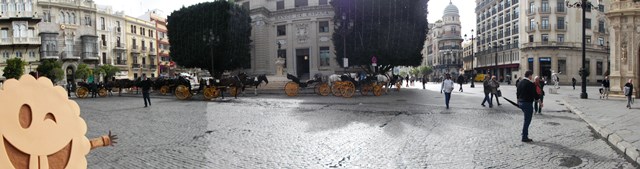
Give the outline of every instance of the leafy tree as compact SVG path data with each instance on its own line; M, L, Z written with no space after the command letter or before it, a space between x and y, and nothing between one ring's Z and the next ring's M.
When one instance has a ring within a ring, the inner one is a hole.
M89 68L87 64L79 64L75 74L77 78L85 80L92 74L92 70Z
M3 76L8 79L14 78L17 79L24 74L24 66L27 64L19 58L13 58L7 60L7 66L3 69L4 73Z
M344 51L351 65L369 65L371 61L371 56L376 56L378 65L382 72L386 72L396 66L418 66L421 62L422 57L421 53L428 29L426 0L334 0L331 3L334 8L334 20L336 24L335 30L333 36L333 42L336 49L337 61L342 64L342 60L345 56Z
M418 67L420 74L424 75L428 75L432 73L433 71L433 69L429 66L421 66L419 67Z
M61 80L64 75L64 72L61 67L62 67L62 62L55 60L51 60L47 59L42 61L40 66L38 66L37 70L41 76L45 76L52 80L52 82L58 81Z
M230 70L250 67L250 53L251 19L248 11L239 6L229 2L223 1L215 1L213 2L207 2L185 7L173 12L168 18L168 36L172 47L170 47L172 60L181 66L189 68L195 67L205 69L219 74L225 70ZM211 70L212 66L212 58L215 70Z
M112 65L109 65L107 64L100 67L98 68L100 69L99 71L100 73L104 73L105 77L105 81L109 81L116 73L120 71L120 69L119 68Z

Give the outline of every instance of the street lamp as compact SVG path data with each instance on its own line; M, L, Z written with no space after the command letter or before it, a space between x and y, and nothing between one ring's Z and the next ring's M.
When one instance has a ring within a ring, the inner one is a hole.
M586 38L585 34L586 30L585 24L586 26L586 10L588 9L592 9L597 10L598 8L597 7L593 7L592 3L586 0L581 0L580 2L576 2L572 4L570 4L567 0L566 2L566 6L570 8L581 8L582 10L582 59L581 78L582 82L581 87L581 93L580 98L582 99L586 99L588 98L588 94L586 92L586 81L587 75L588 70L586 70ZM600 0L597 2L600 3Z
M203 35L203 41L206 41L210 49L211 61L211 69L210 73L212 78L215 78L214 67L214 58L213 53L214 45L218 43L221 40L216 36L218 35L214 35L214 33L210 30L208 35Z
M471 62L471 74L472 80L471 78L471 83L470 87L473 88L475 88L474 82L475 80L475 76L474 61L475 57L474 56L474 38L473 34L474 30L472 28L471 31L471 50L472 48L471 55L472 53ZM465 33L464 37L466 38L467 36Z
M343 38L343 57L344 55L343 64L345 74L347 72L348 62L348 58L346 54L346 38L347 34L349 34L354 24L353 21L349 20L347 20L346 12L344 13L342 13L341 20L335 24L341 29L340 33Z

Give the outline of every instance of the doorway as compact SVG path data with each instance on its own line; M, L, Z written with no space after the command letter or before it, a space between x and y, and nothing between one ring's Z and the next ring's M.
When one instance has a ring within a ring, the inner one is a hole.
M306 49L297 49L296 52L296 70L297 74L300 79L307 79L309 78L310 68L310 61L309 50L308 48Z

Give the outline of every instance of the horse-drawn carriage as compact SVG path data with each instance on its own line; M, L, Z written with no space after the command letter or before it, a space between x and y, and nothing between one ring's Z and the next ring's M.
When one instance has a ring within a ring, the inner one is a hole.
M220 79L209 78L200 80L199 83L193 83L193 81L181 76L182 77L172 80L167 80L164 82L156 82L163 86L159 88L162 94L163 89L170 91L175 85L175 94L177 98L181 100L185 100L190 98L196 94L201 91L205 100L210 100L222 96L224 99L224 94L223 92L227 91L231 96L236 97L248 87L256 87L255 91L257 95L257 87L263 82L269 83L265 75L261 75L256 77L248 77L245 73L241 73L236 76L232 76Z
M380 96L383 92L383 86L388 85L388 78L383 75L374 75L364 76L361 78L357 79L353 77L349 74L343 75L332 75L329 77L331 84L331 90L334 96L341 97L348 97L346 98L352 97L358 87L361 95L366 96L370 92L375 96Z
M293 75L289 74L287 74L287 79L290 79L291 81L285 84L284 89L286 95L291 97L294 96L298 95L299 91L302 89L314 89L314 93L318 94L319 95L326 96L330 94L331 90L328 84L329 83L323 82L321 75L315 75L313 79L308 80L305 82L301 82L299 78Z
M91 83L79 82L77 83L79 87L77 87L75 93L77 98L84 98L88 97L91 93L92 92L97 92L97 95L101 97L106 97L108 93L107 89L103 83Z

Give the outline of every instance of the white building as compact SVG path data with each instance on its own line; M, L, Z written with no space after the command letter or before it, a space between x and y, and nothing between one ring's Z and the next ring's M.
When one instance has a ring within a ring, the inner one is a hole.
M461 46L463 39L461 36L461 23L458 8L450 2L450 3L445 9L442 19L435 22L437 23L429 24L430 31L425 42L426 50L423 50L423 61L423 65L429 65L433 67L434 72L431 76L438 77L448 74L451 74L453 78L457 76L462 68L463 62L463 50Z
M127 43L125 35L125 15L123 11L114 12L111 6L97 6L97 34L99 42L98 41L99 47L100 65L106 64L113 65L120 68L121 72L116 73L116 78L127 78L128 72L127 58L126 51Z

